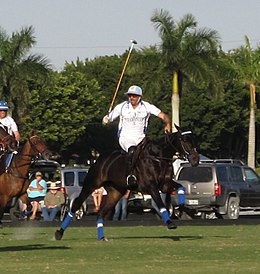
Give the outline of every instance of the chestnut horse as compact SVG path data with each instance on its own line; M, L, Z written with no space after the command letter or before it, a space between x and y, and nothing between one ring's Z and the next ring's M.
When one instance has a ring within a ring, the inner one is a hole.
M19 150L17 154L15 154L11 163L6 172L0 175L0 225L4 212L4 210L8 203L15 197L20 198L24 201L26 201L26 192L29 185L29 168L32 162L36 160L37 157L41 156L45 159L49 159L51 154L48 149L46 144L42 138L36 135L34 135L29 137L25 144Z
M159 191L169 193L178 189L181 185L173 181L173 167L172 163L174 154L178 153L179 157L189 160L192 166L198 165L199 161L199 155L197 151L193 135L190 131L184 132L177 126L178 131L167 135L163 138L157 141L153 141L146 138L137 146L134 155L134 168L133 170L138 182L138 191L151 195L156 204L160 210L161 216L169 229L174 229L178 227L172 222L160 196ZM65 230L69 225L75 213L86 199L94 190L104 186L108 192L106 202L103 208L98 212L97 221L98 240L105 240L103 226L103 221L107 215L115 206L118 201L127 192L126 175L126 154L119 151L115 151L109 155L99 157L96 162L90 168L83 185L81 192L74 202L70 211L65 219L62 223L60 229L56 231L55 236L57 240L61 239Z

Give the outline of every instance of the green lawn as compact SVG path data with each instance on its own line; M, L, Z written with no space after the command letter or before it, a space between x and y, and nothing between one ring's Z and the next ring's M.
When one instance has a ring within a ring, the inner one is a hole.
M45 228L5 228L0 230L1 252L1 257L0 273L103 273L107 274L134 273L144 274L149 273L237 273L260 273L260 225L233 225L229 226L179 226L177 230L168 230L163 226L109 227L105 228L106 235L109 239L108 243L96 241L96 229L92 227L73 227L68 229L61 241L54 241L54 235L55 228Z

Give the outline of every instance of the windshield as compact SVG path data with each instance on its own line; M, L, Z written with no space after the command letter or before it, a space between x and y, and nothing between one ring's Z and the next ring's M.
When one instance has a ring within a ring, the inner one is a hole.
M210 167L203 167L197 166L199 167L183 167L180 171L178 178L178 180L181 180L193 182L208 182L212 180L212 168Z

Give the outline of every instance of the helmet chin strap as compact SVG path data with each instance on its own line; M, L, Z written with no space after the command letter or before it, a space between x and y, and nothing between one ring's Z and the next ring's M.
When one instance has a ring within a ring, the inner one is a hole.
M137 106L141 101L142 99L140 95L136 103ZM129 103L131 103L130 97L128 100Z

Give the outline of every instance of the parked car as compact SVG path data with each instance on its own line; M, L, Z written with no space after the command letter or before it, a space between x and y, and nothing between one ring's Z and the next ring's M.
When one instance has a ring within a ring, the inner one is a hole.
M85 168L76 167L74 168L62 168L60 169L61 177L61 183L62 188L67 196L67 204L71 207L74 201L79 195L81 191L85 177L86 177L88 170L89 169ZM87 201L84 201L84 202L81 207L76 213L76 217L77 219L81 219L82 218L84 214L86 214L88 207Z
M242 162L238 160L226 159L228 160L217 160L203 161L196 167L192 167L188 164L184 164L180 167L176 176L176 180L186 188L186 203L185 207L191 216L198 214L204 218L211 217L213 212L218 218L229 219L235 219L239 218L240 211L244 210L260 210L260 178L256 172L251 168L247 166ZM178 196L175 194L171 197L173 206L177 206Z

